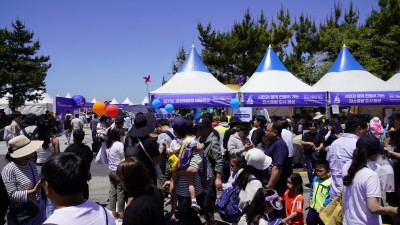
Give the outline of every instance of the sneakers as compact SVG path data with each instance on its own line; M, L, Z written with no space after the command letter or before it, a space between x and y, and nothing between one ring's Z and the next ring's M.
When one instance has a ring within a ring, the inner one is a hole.
M199 210L200 212L201 208L196 201L192 201L191 204L191 208L198 212Z

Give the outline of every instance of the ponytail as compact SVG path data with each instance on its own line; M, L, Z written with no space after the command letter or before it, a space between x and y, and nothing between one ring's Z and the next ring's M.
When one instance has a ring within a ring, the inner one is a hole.
M347 175L343 178L343 182L344 186L348 186L352 184L354 178L357 172L363 168L365 165L366 167L368 157L367 150L366 148L356 148L354 152L353 153L352 162Z

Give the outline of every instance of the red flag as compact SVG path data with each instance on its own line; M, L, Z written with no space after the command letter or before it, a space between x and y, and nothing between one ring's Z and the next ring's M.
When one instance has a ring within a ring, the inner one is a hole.
M144 79L146 84L150 82L151 82L150 75L148 75L142 78Z

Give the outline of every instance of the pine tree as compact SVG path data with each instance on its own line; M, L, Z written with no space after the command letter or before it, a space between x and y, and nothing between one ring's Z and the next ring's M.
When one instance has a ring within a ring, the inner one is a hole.
M27 101L36 101L41 100L41 92L45 92L45 79L47 71L51 66L48 62L50 58L49 56L37 56L37 53L40 48L40 41L32 41L34 33L26 29L24 24L18 19L12 24L13 30L10 31L5 28L0 30L0 80L2 85L0 91L0 97L5 95L8 92L11 96L9 99L9 107L14 111L18 107L23 105L27 99Z

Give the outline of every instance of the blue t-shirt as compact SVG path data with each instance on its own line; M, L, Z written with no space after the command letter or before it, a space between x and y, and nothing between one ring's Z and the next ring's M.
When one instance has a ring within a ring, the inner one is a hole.
M289 165L288 156L288 147L287 145L282 138L277 139L274 143L272 143L266 148L264 150L265 155L266 155L272 158L272 166L278 166L282 167L282 171L280 176L274 188L277 192L278 192L279 196L283 195L287 188L287 179L290 175L290 173L291 165Z

